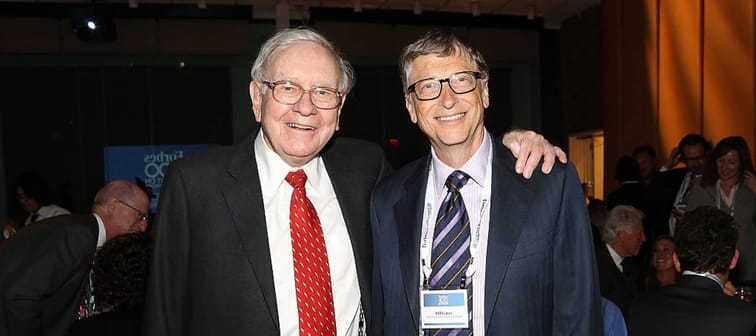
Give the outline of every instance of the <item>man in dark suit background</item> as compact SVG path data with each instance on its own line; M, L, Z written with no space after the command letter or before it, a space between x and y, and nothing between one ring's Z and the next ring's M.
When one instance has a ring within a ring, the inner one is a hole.
M596 245L596 256L601 295L613 302L626 314L633 299L639 292L639 287L642 276L642 268L644 264L639 262L637 256L645 239L643 228L643 213L637 209L626 205L618 205L609 212L605 223L601 230L602 242Z
M679 144L671 154L670 158L662 169L666 170L656 175L651 185L649 194L652 200L652 209L650 209L646 223L652 226L655 235L649 238L653 240L655 236L663 234L674 235L676 223L683 215L687 206L687 199L692 188L694 179L703 173L705 156L712 148L711 143L705 140L703 136L696 134L688 134L680 140ZM685 163L685 168L673 168L680 162Z
M77 317L77 311L83 301L96 249L112 238L130 232L141 232L145 230L149 204L148 196L135 184L122 180L114 180L99 190L94 199L91 215L62 215L34 223L22 230L0 246L0 335L64 335Z
M683 272L677 283L642 296L631 306L628 324L630 335L652 336L657 335L673 336L718 335L756 335L756 306L741 301L723 292L724 284L728 281L729 271L735 267L739 256L736 246L738 233L733 218L713 207L706 206L698 208L685 214L675 236L676 250L673 258L676 269Z
M215 149L176 161L169 168L160 197L155 242L145 305L145 335L295 335L299 334L356 335L370 322L370 276L372 269L372 244L369 225L369 196L375 185L390 170L378 145L358 140L332 137L338 128L341 108L353 84L353 71L350 65L323 36L309 29L289 29L280 31L264 43L252 68L252 81L249 88L255 118L262 128L235 146ZM315 259L327 262L326 270L330 273L328 296L318 297L325 308L319 309L318 320L336 324L325 331L308 331L302 321L308 315L297 303L300 283L293 258L315 256L315 252L293 253L298 246L292 226L299 209L291 199L300 187L293 187L286 182L290 173L306 173L305 194L321 223L322 233L314 234L325 242L325 254ZM537 155L543 148L532 141L522 144L522 154L532 145ZM527 156L520 155L525 176L535 165L524 165ZM554 160L553 152L545 158Z
M400 61L406 104L411 120L427 135L432 147L429 155L407 165L384 180L373 193L371 210L374 247L373 335L416 335L422 331L440 335L451 333L485 335L596 335L601 333L601 309L590 225L578 177L572 165L556 165L550 175L535 174L529 182L512 172L515 158L493 139L484 126L484 110L489 106L488 68L481 54L449 33L434 31L408 46L401 52ZM447 324L455 324L455 329L434 329ZM448 304L455 302L456 310L447 310ZM456 316L450 320L439 316Z

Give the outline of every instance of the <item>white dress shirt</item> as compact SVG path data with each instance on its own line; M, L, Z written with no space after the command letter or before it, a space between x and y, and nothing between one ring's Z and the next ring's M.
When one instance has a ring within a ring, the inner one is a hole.
M433 209L430 214L431 219L424 218L422 223L429 223L430 237L433 235L435 220L447 191L445 183L449 175L456 170L461 170L472 178L460 190L467 211L471 232L471 239L475 239L476 228L480 223L480 242L475 254L470 254L473 258L473 317L473 335L484 335L485 313L485 287L486 265L490 212L490 202L483 208L482 199L488 195L483 195L486 184L490 188L492 181L486 179L488 170L493 168L489 165L492 154L492 141L489 134L485 132L484 139L481 145L473 156L460 169L455 169L443 163L438 157L433 149L431 149L432 161L432 175L428 177L434 182L434 198ZM419 334L424 335L421 329ZM423 277L421 272L421 283Z
M287 173L301 168L289 167L266 143L261 129L255 140L255 158L257 163L264 204L267 231L281 335L299 335L298 315L289 215L290 202L293 188L285 179ZM322 159L318 156L302 167L307 176L306 193L316 210L323 230L330 268L336 321L337 335L347 335L352 336L358 334L360 315L360 293L354 256L350 239L336 195Z

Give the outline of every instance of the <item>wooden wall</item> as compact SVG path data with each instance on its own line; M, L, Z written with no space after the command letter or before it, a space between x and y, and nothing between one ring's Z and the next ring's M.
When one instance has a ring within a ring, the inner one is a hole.
M606 123L606 148L605 167L613 167L620 156L628 154L638 145L649 144L657 149L657 160L662 164L668 154L686 133L700 133L715 143L726 136L740 135L746 138L752 153L756 153L756 79L754 50L756 31L756 0L604 0L602 4L603 80L603 107ZM606 181L609 191L616 185L612 174L607 174Z

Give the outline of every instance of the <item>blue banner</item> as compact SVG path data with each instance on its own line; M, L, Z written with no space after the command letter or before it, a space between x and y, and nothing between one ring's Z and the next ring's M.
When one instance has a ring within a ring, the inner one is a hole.
M143 180L155 196L150 203L151 212L155 212L164 176L170 163L194 152L217 146L213 144L192 144L188 145L161 145L139 146L107 146L104 151L105 167L105 183L117 179L123 179L135 182L136 178Z

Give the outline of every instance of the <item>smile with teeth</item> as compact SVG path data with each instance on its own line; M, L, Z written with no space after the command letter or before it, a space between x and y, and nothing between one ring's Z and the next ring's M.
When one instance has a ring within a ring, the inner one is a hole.
M297 129L306 130L314 130L314 127L303 125L295 123L287 123L286 125L289 127Z
M464 113L460 113L456 114L447 116L436 117L437 120L442 121L450 121L457 120L461 118L466 114Z

